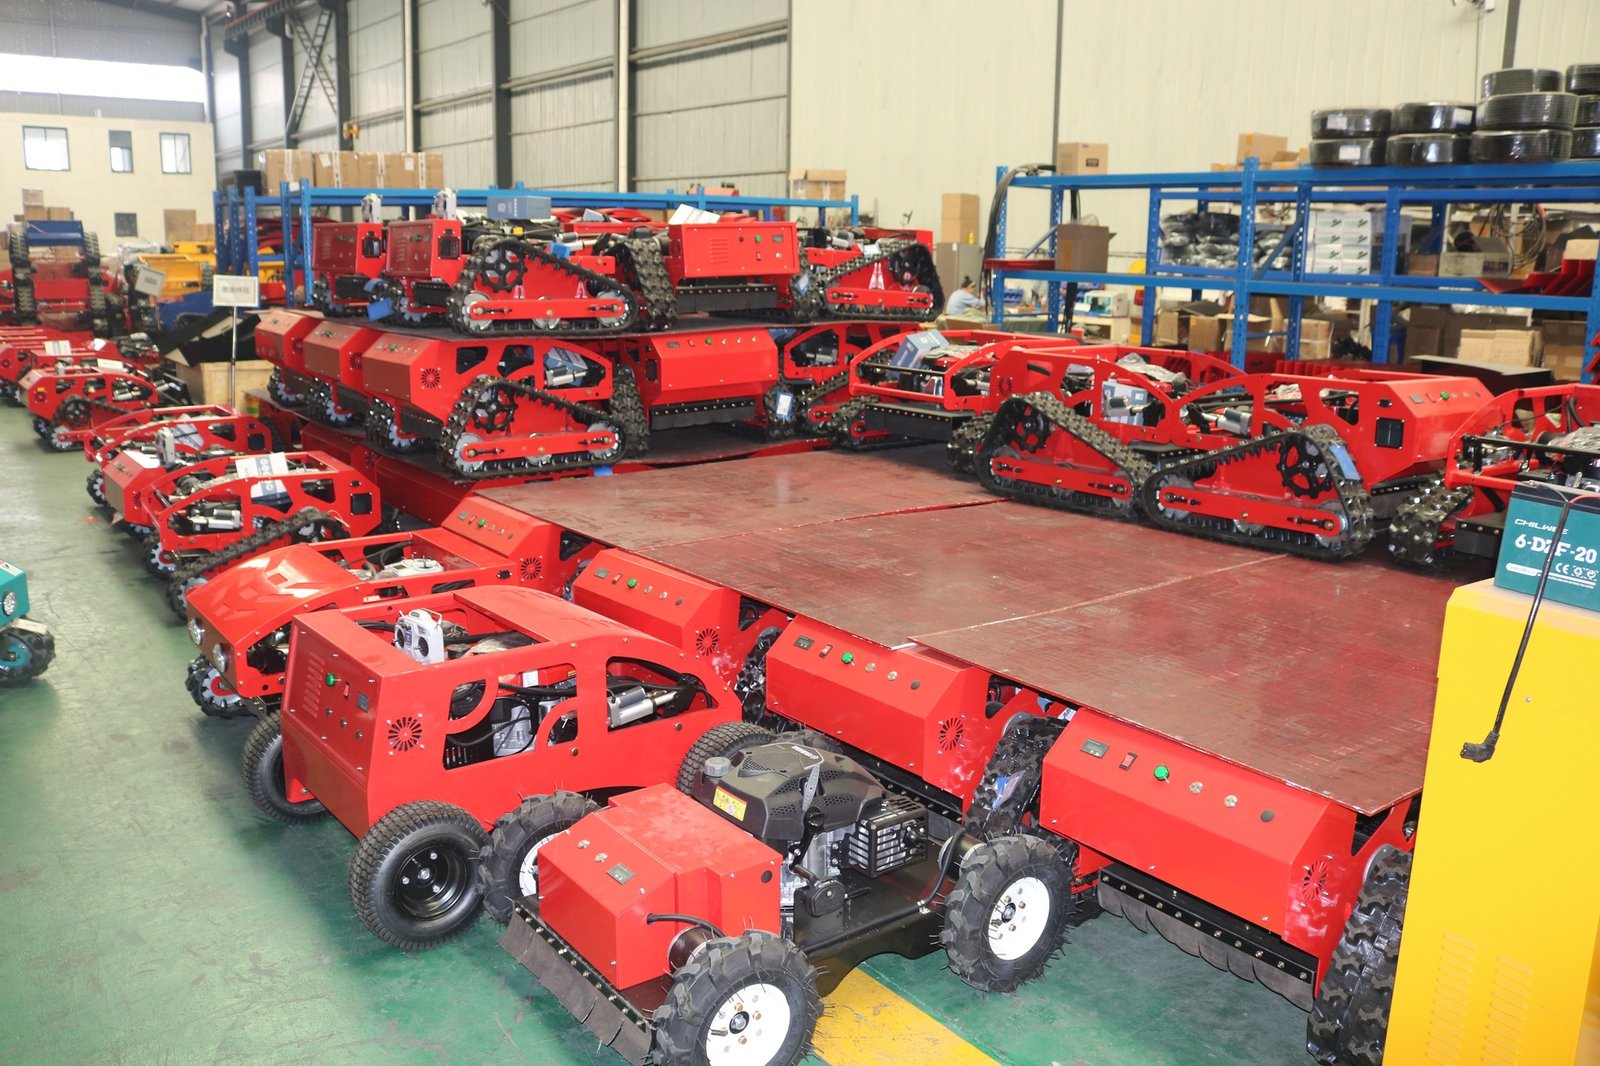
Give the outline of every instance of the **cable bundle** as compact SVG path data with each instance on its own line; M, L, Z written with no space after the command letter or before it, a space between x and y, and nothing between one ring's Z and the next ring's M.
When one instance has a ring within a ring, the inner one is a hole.
M1498 95L1484 100L1478 111L1478 124L1480 129L1503 130L1549 130L1572 129L1576 117L1578 101L1577 95L1561 92L1530 92Z
M1561 71L1532 68L1509 68L1483 75L1481 82L1481 97L1486 98L1512 93L1549 92L1560 91L1564 85Z
M1470 140L1468 136L1445 133L1415 133L1391 136L1387 142L1385 161L1390 166L1419 166L1463 164L1470 160Z
M1437 132L1449 132L1466 133L1472 130L1475 118L1474 105L1455 102L1414 102L1400 105L1393 110L1392 129L1393 134L1421 134Z
M1563 161L1572 157L1573 133L1569 130L1480 130L1472 135L1471 157L1474 163L1539 163Z

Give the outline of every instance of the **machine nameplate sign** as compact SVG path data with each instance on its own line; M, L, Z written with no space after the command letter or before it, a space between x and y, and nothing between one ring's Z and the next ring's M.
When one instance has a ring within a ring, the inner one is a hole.
M259 306L259 279L252 276L215 275L213 279L213 307L238 307L253 308Z
M140 294L155 297L162 295L166 282L166 276L164 271L142 264L137 264L133 284L134 291Z
M625 884L635 876L633 871L621 864L616 864L607 871L608 875L619 884Z
M1495 579L1496 586L1532 595L1550 550L1561 508L1572 491L1544 485L1523 485L1516 488L1507 511ZM1551 567L1545 594L1550 600L1600 612L1600 499L1580 499L1572 504Z
M747 809L747 802L718 787L713 796L713 805L738 821L744 821Z

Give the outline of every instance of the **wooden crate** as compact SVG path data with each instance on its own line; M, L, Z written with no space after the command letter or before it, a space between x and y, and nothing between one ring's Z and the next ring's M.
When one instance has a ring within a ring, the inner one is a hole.
M234 396L230 399L228 394L229 365L226 361L202 363L196 366L177 366L176 373L187 387L193 404L230 404L244 413L257 414L258 400L246 393L265 388L274 368L268 361L255 359L242 360L237 363Z

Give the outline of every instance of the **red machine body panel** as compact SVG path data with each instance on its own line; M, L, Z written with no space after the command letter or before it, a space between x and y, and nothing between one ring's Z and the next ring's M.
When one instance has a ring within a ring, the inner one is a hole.
M441 420L449 417L465 389L479 376L503 377L549 391L559 390L563 398L575 402L603 401L611 396L611 377L600 369L608 363L580 342L568 339L516 336L489 336L469 338L440 329L425 331L381 334L363 357L365 391L390 398L412 409Z
M541 847L539 854L540 916L617 988L626 988L670 973L669 948L684 927L676 922L646 922L648 914L684 914L703 919L723 930L780 932L780 867L782 855L670 785L660 784L614 797L610 806L585 818ZM672 840L693 840L693 848L662 847Z
M758 327L727 327L630 336L608 346L632 364L636 384L653 426L682 425L731 420L717 413L718 406L749 412L737 420L749 419L761 397L775 384L779 361L778 349L769 331ZM697 421L685 410L675 419L661 408L690 404L701 408Z
M92 462L102 463L119 449L134 445L155 443L162 428L170 423L183 423L179 444L194 440L197 435L207 439L206 445L186 446L188 454L193 454L212 444L243 442L234 450L260 452L268 451L273 439L270 428L258 416L242 415L227 405L212 404L154 408L129 412L96 425L94 434L84 442L85 458Z
M363 354L381 335L382 331L368 324L328 319L316 326L305 340L305 370L307 374L334 385L343 385L359 392L363 384Z
M316 305L323 306L336 313L347 313L364 308L373 297L366 285L379 277L387 262L384 225L376 222L337 222L329 221L314 226L312 248L312 298Z
M462 228L459 220L431 219L399 220L388 223L385 273L393 278L409 280L427 280L436 279L453 284L462 264Z
M688 749L710 726L739 718L738 702L715 675L699 672L682 652L625 626L533 589L482 587L412 600L300 615L295 619L281 719L288 795L309 791L358 837L399 804L432 798L470 811L486 827L532 792L610 790L672 781ZM485 730L496 701L480 693L474 707L452 717L452 699L460 706L459 685L484 682L489 674L543 686L572 680L576 694L542 710L528 745L512 754L479 758L473 731ZM532 644L424 665L392 645L389 633L362 628L361 621L392 625L402 612L423 608L474 633L518 632L533 638ZM690 709L612 726L606 699L611 679L634 676L646 663L649 671L693 675L704 688Z
M323 319L319 312L301 309L268 308L260 311L254 334L256 356L273 364L288 373L305 374L305 341L312 331Z
M1153 732L1086 708L1078 711L1046 757L1040 803L1040 825L1273 932L1294 946L1325 959L1342 931L1372 853L1386 844L1408 849L1405 805L1393 807L1376 827L1359 833L1356 812L1331 800Z
M790 222L725 221L711 224L672 225L668 227L669 245L666 257L669 274L674 285L686 281L743 277L787 277L798 273L802 265L796 225Z

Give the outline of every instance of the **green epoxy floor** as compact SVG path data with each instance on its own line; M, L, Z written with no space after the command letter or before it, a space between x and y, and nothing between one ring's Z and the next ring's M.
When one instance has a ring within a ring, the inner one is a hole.
M56 630L58 659L30 688L0 692L0 1055L0 1062L26 1064L352 1063L615 1064L495 943L498 928L486 920L457 942L425 955L405 956L374 940L350 910L345 874L355 841L334 822L291 830L254 813L239 780L236 760L250 723L205 719L190 703L181 681L192 647L139 564L133 540L111 530L82 490L87 466L77 454L49 454L37 443L23 411L0 407L0 556L28 569L34 616ZM1011 996L983 995L946 973L939 958L878 960L869 966L874 975L999 1061L1030 1066L1136 1066L1259 1063L1304 1065L1302 1013L1267 990L1235 979L1118 919L1102 917L1077 930L1044 979Z

